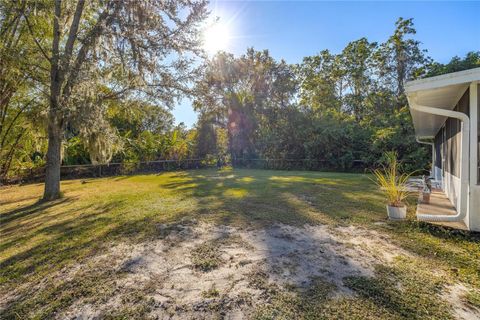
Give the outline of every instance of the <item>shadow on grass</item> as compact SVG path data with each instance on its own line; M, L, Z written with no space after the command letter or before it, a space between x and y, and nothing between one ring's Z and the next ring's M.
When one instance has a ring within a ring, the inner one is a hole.
M432 277L428 272L428 268L419 271L419 266L407 261L401 261L390 265L376 265L375 277L359 277L353 276L344 278L345 284L362 298L372 304L376 310L384 310L391 315L387 318L416 319L434 318L443 319L451 319L450 306L443 301L439 295L443 287L443 283L441 277Z
M1 248L2 252L16 247L25 243L29 248L2 260L0 264L0 276L4 279L12 280L28 276L32 273L37 272L41 274L46 271L56 269L70 262L78 256L80 257L87 252L94 253L96 249L102 246L105 234L99 233L102 229L107 229L112 219L103 215L116 206L116 202L103 206L95 206L91 205L73 209L66 209L54 215L48 215L41 220L33 222L34 226L26 230L22 229L23 233L20 237L2 243ZM71 211L95 209L91 213L65 218L72 214ZM47 222L57 218L61 221L41 227L37 227ZM66 203L66 199L61 202L56 201L55 204ZM46 208L51 207L54 203L49 203ZM39 241L35 239L46 239Z
M159 188L171 191L182 201L196 200L195 209L180 209L168 219L178 222L185 218L202 219L219 224L262 227L268 227L280 223L295 225L314 224L345 225L352 223L369 224L379 221L386 221L385 209L378 192L369 179L362 175L350 174L267 171L259 170L241 170L227 171L202 170L181 172L170 175L173 181L160 184ZM0 279L10 284L20 281L40 282L44 276L65 266L84 262L89 257L107 249L116 241L146 240L161 237L158 225L165 222L161 212L147 213L131 207L135 205L124 200L110 200L106 202L74 207L69 206L75 199L64 198L57 202L37 203L10 211L2 215L2 225L0 231L10 234L17 231L21 234L3 243L0 249L2 253L20 244L27 245L26 249L0 260ZM55 293L50 286L33 293L25 290L23 299L30 299L28 293L40 298L35 306L18 299L13 300L7 307L7 311L27 310L43 304L53 304L43 316L50 317L57 311L72 303L65 295L87 296L103 283L88 281L90 288L78 293L71 288L82 282L81 274L62 284ZM378 297L390 297L391 284L384 286L373 286L374 292L365 292L362 278L352 285L352 289L378 305ZM273 269L282 239L266 243L265 251ZM415 306L407 305L386 305L381 300L382 308L390 308L393 314L404 314L397 308L406 309L409 315ZM42 215L51 207L63 205L55 214ZM408 223L397 224L406 233L411 229ZM327 252L336 259L347 259L342 254ZM315 243L319 239L307 237L304 244ZM66 300L57 306L53 303L59 296ZM127 182L132 177L122 177L113 181ZM37 218L32 221L23 221L33 216ZM358 269L354 264L352 270Z
M39 200L32 204L27 206L17 208L6 212L0 215L0 225L6 224L15 220L38 213L58 205L65 204L73 200L70 198L62 198L60 199L46 202L46 201ZM36 199L34 197L30 199ZM23 201L24 199L20 200Z
M227 224L237 222L248 224L268 224L275 222L294 224L336 223L345 224L352 220L358 220L367 219L380 221L385 220L382 204L378 202L378 194L372 186L369 180L363 176L352 174L345 177L341 174L325 173L306 173L302 172L298 174L290 172L255 170L236 170L234 171L210 171L209 174L193 171L181 176L183 180L161 185L161 187L177 191L183 195L183 200L192 197L198 200L198 213L202 215L210 215L214 218L220 218L219 223Z
M28 201L36 199L38 199L38 196L27 196L29 197L19 198L21 199L16 198L11 200L0 200L0 205L7 205L20 202Z

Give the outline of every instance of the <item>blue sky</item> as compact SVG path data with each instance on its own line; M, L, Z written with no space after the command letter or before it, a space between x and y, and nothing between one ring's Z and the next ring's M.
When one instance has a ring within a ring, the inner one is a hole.
M422 42L422 47L428 50L428 54L437 61L444 63L449 61L455 55L463 56L469 51L480 50L480 2L435 2L431 1L417 2L351 2L289 1L211 1L210 6L213 15L219 17L221 22L227 25L230 37L227 50L237 55L244 53L247 47L253 47L258 50L268 49L273 57L292 63L299 63L304 56L313 55L324 49L328 49L334 53L338 53L351 41L364 37L371 41L384 42L394 30L394 24L398 17L413 18L417 32L416 38ZM195 123L197 116L192 109L190 99L184 99L173 111L177 123L183 122L190 127Z

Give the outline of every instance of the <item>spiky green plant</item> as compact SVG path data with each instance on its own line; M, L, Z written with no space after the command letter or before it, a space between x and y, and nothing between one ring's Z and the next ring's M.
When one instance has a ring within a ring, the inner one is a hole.
M409 196L409 192L407 186L408 179L410 178L411 174L399 173L399 163L397 159L397 153L392 151L389 152L385 152L386 163L379 168L372 171L375 178L376 183L384 193L390 206L401 207L405 205L404 200Z

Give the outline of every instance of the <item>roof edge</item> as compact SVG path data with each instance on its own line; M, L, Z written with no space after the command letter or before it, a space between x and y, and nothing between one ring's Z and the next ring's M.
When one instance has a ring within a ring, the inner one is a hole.
M465 70L432 77L405 82L405 90L407 94L418 91L439 88L451 85L453 85L476 81L480 81L480 67L476 68L470 69Z

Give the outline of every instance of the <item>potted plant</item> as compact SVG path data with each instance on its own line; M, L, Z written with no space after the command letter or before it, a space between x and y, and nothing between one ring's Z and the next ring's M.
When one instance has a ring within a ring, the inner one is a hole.
M377 169L373 170L373 175L374 173L376 183L384 193L387 199L387 209L388 217L393 220L406 219L406 206L405 201L409 194L407 184L409 178L412 174L400 174L398 170L399 165L396 152L385 152L386 164Z
M430 201L431 189L432 188L430 178L426 176L423 176L423 181L424 181L423 185L422 196L422 202L427 203L427 205Z

